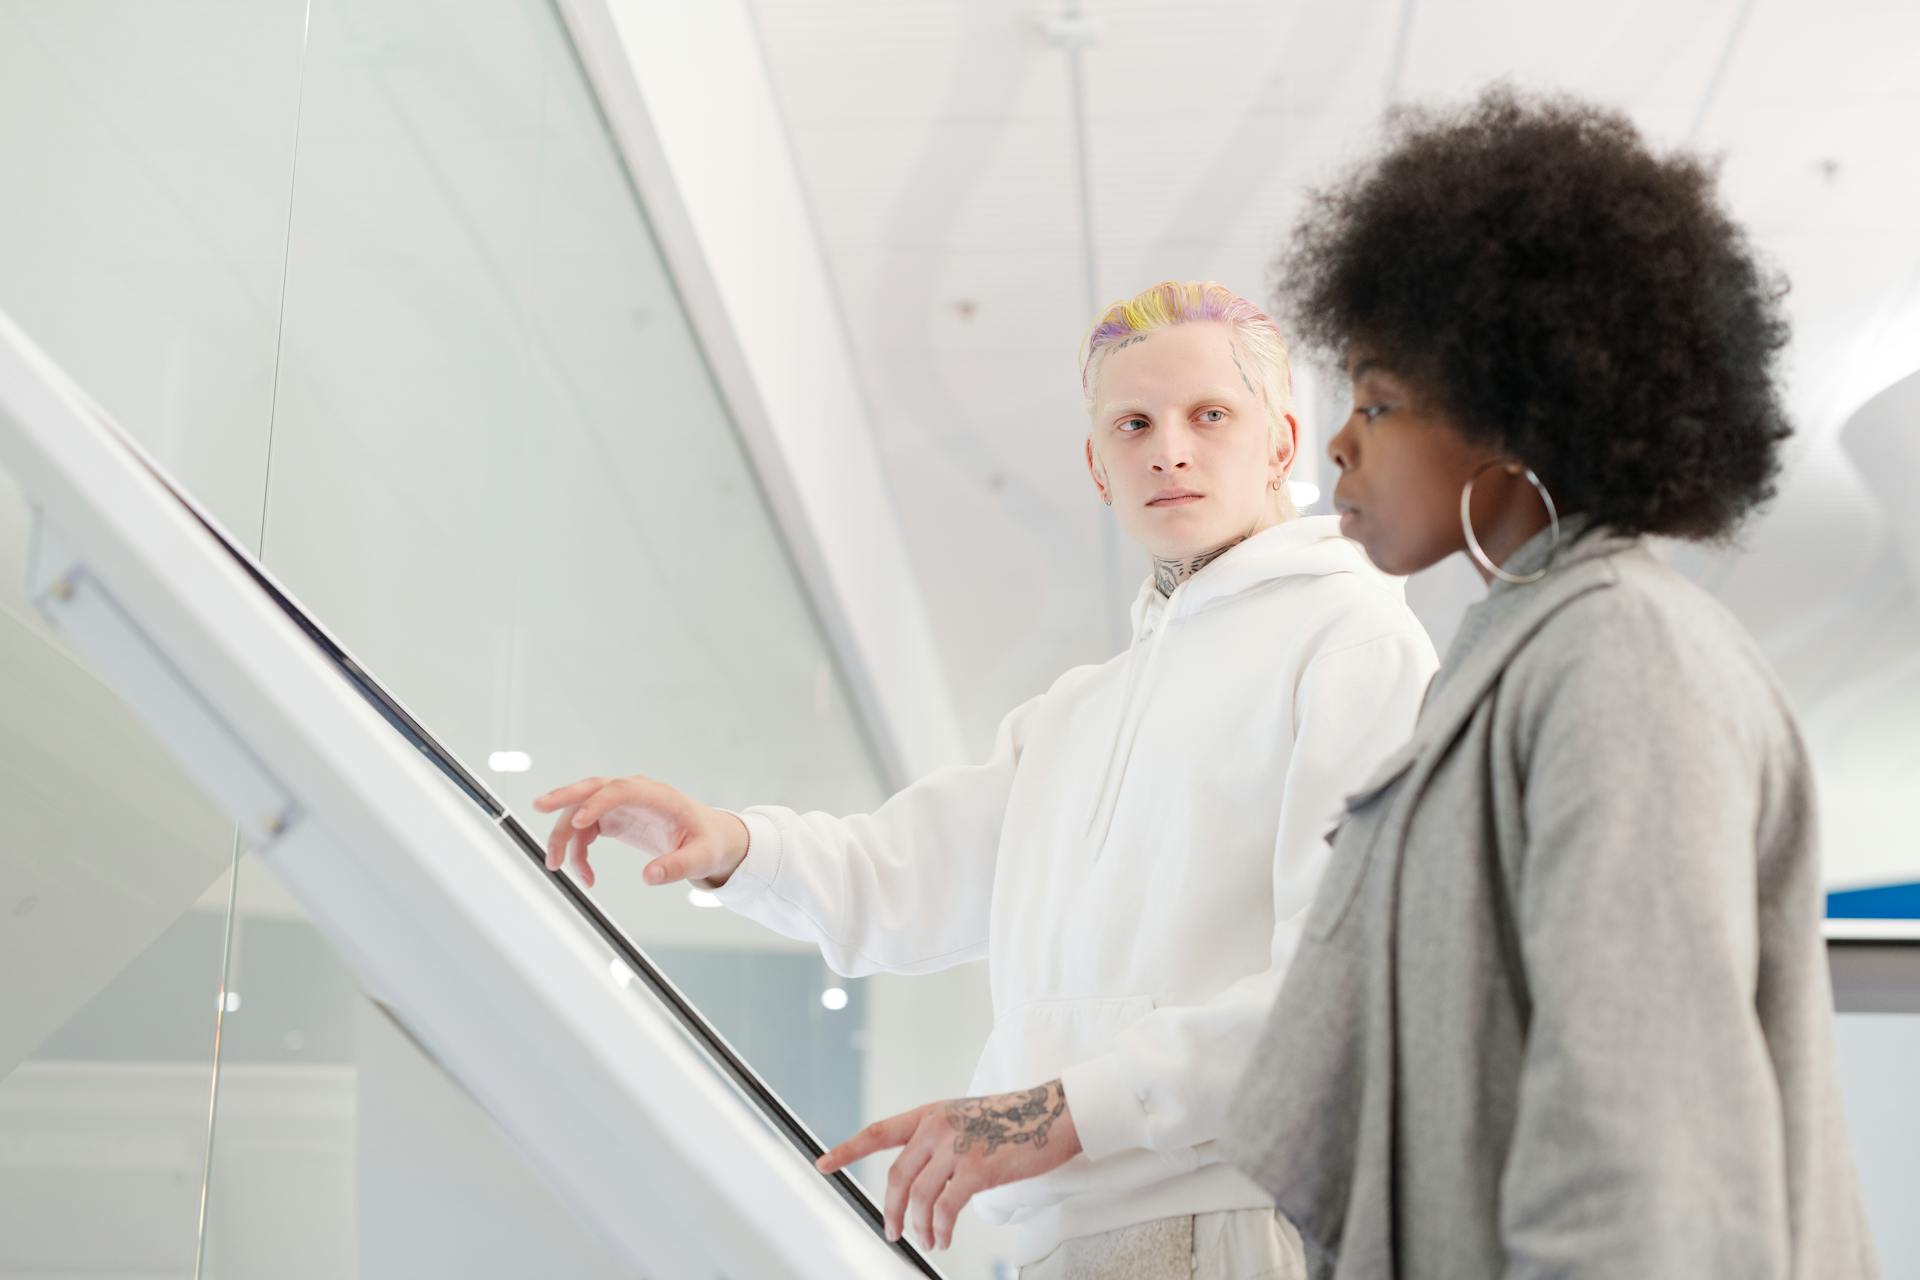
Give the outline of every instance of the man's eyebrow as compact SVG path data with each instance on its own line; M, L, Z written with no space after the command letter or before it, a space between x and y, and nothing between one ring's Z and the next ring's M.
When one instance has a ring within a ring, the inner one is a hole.
M1390 369L1379 361L1370 357L1359 360L1350 370L1350 379L1356 382L1364 376L1372 372L1391 373Z

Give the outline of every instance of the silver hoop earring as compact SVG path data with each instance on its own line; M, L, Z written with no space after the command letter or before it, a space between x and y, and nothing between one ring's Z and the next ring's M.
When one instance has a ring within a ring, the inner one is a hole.
M1497 580L1514 585L1526 585L1539 581L1547 572L1546 565L1528 575L1514 575L1504 570L1487 555L1473 529L1470 506L1474 486L1479 476L1499 463L1489 463L1474 474L1462 489L1460 509L1462 524L1469 552L1482 568ZM1532 469L1523 467L1524 477L1538 493L1548 513L1552 538L1549 557L1560 541L1560 529L1556 506L1549 492Z

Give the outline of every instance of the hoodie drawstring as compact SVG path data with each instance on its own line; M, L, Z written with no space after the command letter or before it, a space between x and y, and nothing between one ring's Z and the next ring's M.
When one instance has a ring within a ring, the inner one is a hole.
M1091 842L1093 859L1097 861L1110 833L1119 793L1153 686L1153 675L1162 644L1174 621L1186 585L1184 581L1166 601L1137 682L1134 677L1135 661L1138 651L1138 635L1129 646L1120 710L1102 779L1087 825L1086 833Z
M1099 787L1086 823L1085 837L1097 862L1112 832L1120 793L1154 690L1157 668L1168 632L1187 615L1193 615L1280 578L1356 573L1387 581L1371 567L1357 546L1340 535L1336 517L1303 517L1256 533L1183 582L1162 601L1150 579L1136 599L1133 633L1121 682L1120 703ZM1147 628L1158 625L1142 662L1139 650ZM1150 617L1156 607L1160 610L1157 625Z

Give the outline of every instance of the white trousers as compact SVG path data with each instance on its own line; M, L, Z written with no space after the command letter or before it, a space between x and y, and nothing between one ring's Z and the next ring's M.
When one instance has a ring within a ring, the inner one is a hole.
M1038 1261L1019 1269L1020 1280L1305 1280L1307 1273L1302 1245L1295 1229L1282 1215L1272 1209L1244 1209L1157 1220L1091 1236L1068 1239Z

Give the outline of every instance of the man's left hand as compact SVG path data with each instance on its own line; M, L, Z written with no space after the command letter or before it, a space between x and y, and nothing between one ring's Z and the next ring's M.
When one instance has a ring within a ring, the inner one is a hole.
M923 1248L948 1248L959 1210L979 1191L1046 1173L1070 1160L1082 1149L1060 1080L1012 1093L935 1102L874 1123L818 1159L817 1168L830 1174L861 1158L888 1148L905 1147L889 1171L884 1208L887 1239L898 1240L909 1217Z

